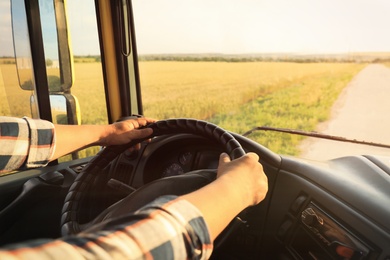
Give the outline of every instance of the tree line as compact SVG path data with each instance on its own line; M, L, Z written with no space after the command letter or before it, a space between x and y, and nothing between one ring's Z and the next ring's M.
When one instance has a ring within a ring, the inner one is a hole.
M338 57L324 56L314 56L310 57L300 56L194 56L190 55L186 56L180 55L142 55L138 56L138 61L177 61L206 62L283 62L306 63L320 63L327 62L331 63L338 62L355 63L364 62L379 63L390 62L390 57L370 57L362 56L356 57L342 56Z
M325 56L327 55L319 56L279 56L275 55L263 56L247 56L211 55L170 55L138 55L138 61L171 61L194 62L283 62L306 63L320 63L327 62L331 63L336 62L357 63L362 62L367 63L390 63L390 56L366 56L362 55L354 56L345 55L335 56ZM88 55L84 56L78 55L74 55L74 63L80 63L101 62L101 55ZM16 64L15 59L12 57L0 57L0 64ZM50 60L46 61L50 63Z

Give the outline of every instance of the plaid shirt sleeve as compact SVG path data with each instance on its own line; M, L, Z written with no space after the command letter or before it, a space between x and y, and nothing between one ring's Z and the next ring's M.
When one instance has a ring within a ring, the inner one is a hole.
M90 230L71 237L66 237L62 239L30 242L0 252L0 259L37 259L41 260L50 259L209 259L213 248L205 221L198 209L188 202L174 196L163 196L131 215L121 217L112 221L93 227L94 231Z
M30 168L43 166L47 164L53 153L55 144L54 137L54 126L51 122L27 118L23 118L23 119L10 117L0 116L0 173L14 170L25 167Z

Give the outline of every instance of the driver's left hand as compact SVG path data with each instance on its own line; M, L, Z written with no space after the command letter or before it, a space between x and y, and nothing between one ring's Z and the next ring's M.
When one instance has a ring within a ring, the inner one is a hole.
M150 128L146 128L138 129L156 121L155 119L148 118L144 118L131 119L119 122L117 122L107 126L106 130L102 134L100 145L104 146L119 145L126 144L135 139L142 139L150 136L154 131Z

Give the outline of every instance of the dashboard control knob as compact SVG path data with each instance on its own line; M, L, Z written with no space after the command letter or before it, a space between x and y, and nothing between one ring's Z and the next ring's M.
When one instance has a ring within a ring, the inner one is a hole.
M314 208L309 207L304 210L301 215L301 220L306 226L317 229L321 227L322 226L324 222L322 218L312 209Z

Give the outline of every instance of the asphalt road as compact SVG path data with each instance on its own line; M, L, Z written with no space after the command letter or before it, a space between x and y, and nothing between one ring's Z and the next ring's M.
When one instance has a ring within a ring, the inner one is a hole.
M316 131L322 133L355 139L370 142L377 142L390 145L390 69L381 64L371 64L366 67L357 75L352 80L339 96L332 109L332 115L330 120L319 125ZM359 145L319 139L309 138L300 144L302 152L301 157L312 159L329 159L349 155L364 155L368 154L379 155L390 155L390 149L373 147L364 145Z

